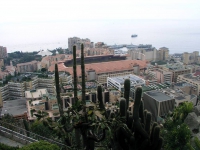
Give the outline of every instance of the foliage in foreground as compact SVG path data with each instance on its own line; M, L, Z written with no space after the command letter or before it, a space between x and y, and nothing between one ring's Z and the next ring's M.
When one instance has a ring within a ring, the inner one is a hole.
M57 145L49 143L45 141L38 141L40 142L35 142L20 148L16 147L9 146L4 144L0 143L0 150L60 150L60 149Z
M60 149L57 145L49 143L45 141L38 141L40 142L35 142L21 148L19 149L22 150L60 150Z
M20 148L16 147L12 147L2 143L0 143L0 150L18 150Z
M188 102L184 102L183 104L174 109L172 115L167 118L163 128L161 131L161 135L163 136L164 140L164 148L167 150L172 150L170 149L177 150L181 150L190 148L187 146L191 146L190 144L192 136L191 132L187 125L184 122L185 119L190 112L192 112L193 108L193 104Z

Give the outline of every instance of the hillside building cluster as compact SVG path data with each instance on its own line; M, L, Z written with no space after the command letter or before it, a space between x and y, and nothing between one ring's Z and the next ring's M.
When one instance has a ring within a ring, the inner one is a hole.
M127 45L128 50L127 54L120 55L115 52L115 48L119 48L122 46L108 46L102 42L94 43L89 40L91 39L83 39L76 37L68 38L68 50L72 52L73 50L73 45L76 45L77 51L76 55L77 59L78 94L78 98L82 99L81 90L82 88L80 83L82 81L80 61L81 54L80 47L82 43L84 44L86 92L86 103L97 102L97 93L96 89L99 84L103 86L103 101L107 109L115 108L113 107L119 100L124 91L123 82L124 84L125 79L130 79L131 83L130 96L131 101L129 107L131 111L134 105L135 89L139 86L141 86L143 90L142 96L144 101L144 107L152 113L153 119L155 121L162 122L164 117L176 107L185 102L191 102L195 105L198 105L198 98L200 94L200 79L199 54L198 52L169 55L169 48L163 47L157 49L151 45ZM41 51L37 54L41 54L43 57L41 61L33 61L25 63L20 63L13 67L11 60L10 66L5 66L5 70L0 70L0 77L2 80L0 87L0 107L3 107L1 114L10 113L14 115L17 119L24 118L31 120L37 119L34 115L40 111L47 113L49 117L56 118L59 114L56 96L54 74L55 64L57 64L59 72L61 92L61 97L63 102L64 110L67 110L69 106L74 104L74 98L73 91L74 87L73 82L73 58L71 54L66 54L46 55L44 51ZM3 58L7 57L7 51L5 47L0 47L0 67L4 66ZM8 81L6 80L8 76L12 76ZM167 62L163 64L159 64L158 62ZM41 69L47 70L41 73ZM16 110L12 107L14 103ZM13 104L9 103L12 99Z

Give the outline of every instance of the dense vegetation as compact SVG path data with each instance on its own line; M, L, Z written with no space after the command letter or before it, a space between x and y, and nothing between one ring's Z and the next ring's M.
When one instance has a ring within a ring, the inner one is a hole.
M190 112L192 112L193 108L193 103L186 102L174 109L173 113L167 117L167 118L165 121L164 127L161 132L161 134L164 138L164 148L167 150L172 150L170 149L177 150L184 150L190 149L191 145L191 142L193 142L192 137L191 131L190 130L186 124L184 122L185 119ZM198 143L200 144L200 142L199 140L195 138L196 139L195 141L197 147Z
M60 150L60 149L57 145L51 144L45 141L38 141L40 142L35 142L28 145L24 146L20 148L18 147L14 147L3 144L0 143L0 150Z

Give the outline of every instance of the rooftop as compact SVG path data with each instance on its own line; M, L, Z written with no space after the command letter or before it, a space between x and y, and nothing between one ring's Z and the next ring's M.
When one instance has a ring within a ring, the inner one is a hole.
M86 72L90 70L94 70L97 74L111 72L130 70L133 70L133 66L140 66L140 70L141 69L146 67L146 61L138 60L120 60L122 61L117 61L105 62L99 63L85 64L85 68ZM66 71L70 73L71 74L73 74L73 67L67 67L63 64L65 63L58 63L58 70L61 71ZM81 74L81 67L79 64L77 67L77 75L80 76ZM53 65L49 67L49 71L53 72L55 70L55 66Z
M144 80L141 78L135 75L130 74L130 75L121 76L115 77L113 77L109 78L121 84L122 86L124 83L125 79L130 79L131 85L140 84L145 84L145 80Z
M200 76L199 75L195 76L191 73L189 74L180 75L178 76L183 77L191 81L191 80L196 82L200 83Z
M21 99L6 101L3 102L3 106L1 114L4 115L2 114L6 114L8 113L13 115L14 116L20 115L25 113L27 111L26 104L26 99L23 98Z
M153 98L157 101L161 101L159 102L169 100L173 99L169 96L160 91L156 91L158 90L154 91L149 91L145 92L146 94Z
M36 62L35 60L30 62L17 64L17 67L20 66L32 64L37 63L37 60Z
M34 99L37 98L44 97L42 96L48 94L47 90L45 89L39 89L35 90L25 91L25 96L27 99L34 98Z

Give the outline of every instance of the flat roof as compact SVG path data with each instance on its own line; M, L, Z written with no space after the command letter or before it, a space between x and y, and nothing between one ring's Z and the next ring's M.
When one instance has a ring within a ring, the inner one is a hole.
M145 84L145 80L144 80L141 78L135 75L130 74L130 75L121 76L115 77L110 77L110 79L112 79L121 84L121 85L124 84L125 79L130 79L131 83L131 84L138 83Z
M148 91L143 93L145 93L156 100L161 102L162 101L170 100L174 98L171 98L171 97L167 95L162 92L155 90L153 91Z
M27 111L26 104L26 99L24 98L20 98L22 99L13 100L5 101L3 102L3 106L2 110L1 115L5 114L9 114L8 113L13 115L14 116L23 114Z
M35 98L44 97L42 96L48 94L48 93L46 89L39 89L35 90L25 91L25 97L28 98Z

